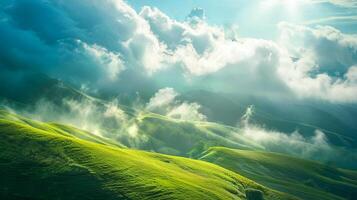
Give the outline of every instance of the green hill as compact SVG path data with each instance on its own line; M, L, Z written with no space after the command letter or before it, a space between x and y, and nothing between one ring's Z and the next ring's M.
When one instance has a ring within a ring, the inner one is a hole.
M323 156L312 154L307 156L301 154L299 150L293 151L278 143L271 142L267 144L255 142L243 135L240 128L234 127L213 122L198 122L177 120L164 116L146 111L143 105L135 106L126 106L117 101L107 101L87 95L84 91L77 90L64 82L44 76L34 75L28 82L28 94L20 97L12 96L2 99L0 93L0 108L4 100L4 107L10 107L25 116L39 118L44 121L53 121L64 124L70 124L93 133L98 133L129 148L139 149L172 155L190 157L196 157L209 148L215 146L222 146L237 149L279 152L330 163L343 168L356 169L356 149L350 148L346 145L342 147L331 144L330 148L332 153L323 153ZM211 94L206 100L207 105L203 103L203 111L210 107L210 102L216 106L212 115L234 114L236 120L240 118L246 107L241 107L240 113L233 108L239 108L236 100L228 98L218 98L219 94ZM346 141L350 139L336 133L323 130L330 144L335 141ZM273 115L269 113L273 108L263 113L260 108L268 108L265 104L257 107L257 117L265 116L265 119L275 119ZM107 114L108 109L112 106L123 114L122 119ZM206 97L207 93L198 94L193 93L192 97L197 96ZM305 133L305 129L300 129L294 125L290 131L295 129ZM326 156L328 154L347 155L343 157L337 156ZM283 120L282 123L289 126L290 120ZM313 126L309 128L314 131L321 128ZM255 104L253 100L248 99L245 103L251 102ZM229 102L234 103L231 108ZM217 119L211 119L215 121L222 121ZM335 139L333 135L341 139ZM302 119L306 118L301 114ZM220 107L222 112L218 112ZM331 120L326 120L331 124Z
M45 131L56 133L64 136L71 137L79 139L83 139L92 142L100 144L102 144L115 147L120 147L124 148L125 146L118 142L113 140L95 135L86 131L81 130L76 128L72 126L55 123L44 123L33 120L2 110L0 110L0 119L3 120L7 120L11 122L28 125L28 126L33 127L40 130Z
M0 199L145 199L246 199L245 192L254 189L262 191L265 199L292 199L292 197L274 191L253 182L235 173L210 163L184 158L121 148L115 143L99 138L80 130L67 126L38 122L1 111L0 120L0 171L1 175L0 184Z
M176 120L160 115L152 113L145 113L132 120L128 125L129 128L134 123L138 129L138 135L145 138L144 140L134 146L130 144L130 141L126 141L128 137L119 138L120 141L127 146L139 149L158 152L166 154L175 155L194 157L212 146L224 146L232 148L247 149L261 149L261 147L249 141L243 137L237 136L235 128L214 123L206 122L192 122Z
M146 111L141 108L137 109L121 104L116 105L126 115L126 121L123 123L116 123L116 119L112 117L104 116L109 102L88 95L59 80L52 79L44 75L38 75L36 74L27 80L29 84L28 94L19 97L5 98L5 105L9 104L12 109L19 111L27 117L39 116L47 121L61 122L62 119L81 118L86 119L68 106L65 102L68 101L74 102L78 105L82 105L81 109L85 109L92 110L89 123L97 124L101 123L100 131L105 137L110 138L121 145L132 148L179 156L191 157L201 153L212 146L224 146L232 148L247 149L262 149L262 148L244 139L233 134L235 128L215 123L203 122L192 122L176 120L157 114ZM125 133L132 127L137 127L137 138L132 137ZM57 124L59 129L65 129L65 126ZM41 111L46 110L42 114L37 112L39 106ZM2 97L0 93L0 110L2 105L1 100ZM34 80L36 84L30 85ZM94 117L97 121L92 120ZM73 125L77 125L74 121Z
M214 147L206 151L200 159L211 162L243 175L259 183L274 189L298 196L304 199L315 200L321 200L354 199L357 195L357 172L332 167L315 162L291 157L285 155L273 153L239 150L220 147Z

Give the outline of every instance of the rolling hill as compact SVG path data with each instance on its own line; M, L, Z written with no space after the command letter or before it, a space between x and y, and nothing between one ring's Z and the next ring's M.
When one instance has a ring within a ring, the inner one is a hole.
M298 196L303 199L316 200L331 200L344 199L353 200L357 195L357 172L336 168L318 163L288 156L281 154L242 150L238 150L220 147L212 147L202 155L200 159L206 161L211 162L243 175L259 183L277 190Z
M193 157L200 154L211 146L223 146L242 149L261 149L261 147L253 143L242 137L237 137L235 128L214 123L206 122L191 122L173 119L157 114L144 112L132 120L127 126L130 127L134 125L137 126L138 131L138 135L146 139L133 146L129 142L127 137L118 138L122 143L126 145L134 148L174 155L178 155L188 157Z
M328 146L335 156L328 156L310 155L306 157L299 152L290 152L289 148L282 148L279 143L260 144L251 140L242 134L239 127L230 126L214 122L218 118L208 122L186 121L173 119L165 116L146 111L142 106L132 106L124 105L117 101L113 105L113 102L93 97L59 80L52 79L46 76L34 75L29 81L37 84L29 84L28 93L21 97L1 96L9 107L24 116L48 122L57 122L63 124L68 124L93 133L98 133L126 147L167 154L189 157L196 157L209 148L215 146L222 146L237 149L267 151L283 153L324 162L329 162L340 167L352 169L356 169L357 158L356 149L338 145L354 139L335 132L323 130L329 143L340 140L339 144ZM234 100L227 97L223 100L224 95L216 95L212 93L209 98L212 102L202 103L204 109L212 109L212 103L216 105L212 110L218 117L227 112L227 116L241 114L235 110L242 107L242 113L246 107L239 106ZM278 120L280 124L284 124L294 130L296 124L290 121L280 121L262 110L267 109L272 112L276 106L257 104L257 110L251 121L265 123L264 119ZM271 130L276 126L268 121L266 129ZM309 126L307 133L319 129L319 127ZM197 93L183 95L195 97ZM201 97L206 97L207 93L202 93ZM280 117L281 113L273 113ZM302 127L300 133L305 133ZM199 102L201 99L193 99ZM338 155L349 155L343 157ZM221 107L222 111L218 112ZM0 100L0 108L2 103Z
M70 124L77 127L81 127L77 120L86 124L97 125L95 124L102 123L100 127L94 126L102 135L130 148L140 149L173 155L191 157L201 153L211 146L224 146L233 148L248 149L263 149L259 146L241 137L236 137L234 127L208 122L193 122L177 120L146 111L141 108L132 107L121 104L116 104L117 109L121 110L127 119L122 123L117 123L117 118L104 116L110 102L97 98L91 96L70 86L59 80L52 79L44 75L36 74L25 79L26 83L34 82L37 84L28 84L27 93L18 97L16 96L2 95L0 90L0 99L3 98L5 107L9 107L14 110L29 118L40 118L44 121L52 121L64 124ZM138 130L133 138L127 131L134 127ZM82 127L91 132L95 132L92 127ZM67 102L76 104L75 111ZM86 115L85 110L93 111ZM0 109L2 105L0 100Z
M33 121L5 111L0 111L0 172L2 176L0 180L0 199L7 199L245 199L253 194L263 194L265 199L294 199L293 197L271 190L235 173L210 163L184 158L121 148L121 145L109 140L101 138L69 126Z

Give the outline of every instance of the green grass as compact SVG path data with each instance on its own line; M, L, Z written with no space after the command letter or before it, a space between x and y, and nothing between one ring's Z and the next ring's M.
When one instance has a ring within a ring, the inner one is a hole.
M304 199L315 200L323 200L354 199L357 195L357 172L332 167L315 162L296 158L280 154L272 153L232 149L221 147L213 147L204 153L200 159L211 162L238 173L268 187L291 194L295 195Z
M45 131L54 132L65 136L77 138L86 140L100 144L103 144L111 146L120 147L124 148L125 146L120 143L117 141L102 137L96 135L76 128L72 126L55 123L44 123L33 120L14 114L8 112L3 110L0 110L0 119L4 120L8 120L22 124L26 124L32 127Z
M241 137L237 137L235 133L236 129L232 127L221 125L216 123L204 122L193 122L177 120L153 113L142 113L133 120L138 127L138 134L147 139L133 145L128 141L128 137L118 138L122 143L129 147L150 151L173 155L176 155L188 157L194 157L200 154L204 151L213 146L224 146L232 148L247 149L262 149L261 147Z
M289 196L264 187L235 173L210 163L184 158L121 148L116 143L102 139L86 132L68 126L32 121L1 110L0 115L0 199L145 199L245 199L245 189L250 188L257 189L263 192L265 199L294 199Z

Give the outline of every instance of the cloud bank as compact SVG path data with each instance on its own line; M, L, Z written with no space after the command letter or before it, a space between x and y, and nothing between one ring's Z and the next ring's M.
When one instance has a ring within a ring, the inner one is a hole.
M156 8L145 7L138 13L126 3L120 0L91 1L83 0L73 2L68 0L57 1L5 0L0 5L0 37L3 42L0 48L0 60L1 84L16 84L19 74L38 72L79 85L85 85L94 91L105 91L113 95L123 92L152 91L166 87L210 89L216 91L266 96L289 96L304 99L314 99L342 103L357 103L356 69L357 63L357 36L343 33L333 27L325 26L309 27L285 23L279 23L280 40L273 41L250 38L241 38L236 35L234 30L208 24L205 20L205 11L200 8L194 8L185 21L176 21ZM178 110L183 110L198 106L186 105ZM347 1L334 1L345 5Z
M328 100L335 102L356 102L357 98L356 94L357 88L355 77L357 58L357 35L347 35L334 28L326 26L319 26L315 29L311 28L284 23L280 23L279 27L281 31L281 42L294 56L298 58L296 62L292 63L289 67L281 68L281 72L285 75L283 77L287 85L297 94L301 97L309 97Z
M357 7L357 1L355 0L311 0L311 2L316 3L329 3L340 6L344 7L348 7L353 8Z

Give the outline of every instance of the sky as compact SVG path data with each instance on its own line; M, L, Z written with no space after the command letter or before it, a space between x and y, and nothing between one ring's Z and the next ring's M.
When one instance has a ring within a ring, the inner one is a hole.
M204 9L208 23L223 26L230 26L234 25L239 27L239 35L246 37L255 37L267 39L275 39L277 36L277 24L282 21L286 21L294 23L312 25L320 24L333 26L344 32L353 33L357 33L357 10L355 1L323 1L301 0L253 0L249 1L241 0L223 0L219 1L213 0L187 0L183 1L165 0L128 0L127 2L139 12L143 6L152 6L160 9L172 18L180 21L184 20L193 8L200 8Z
M116 95L126 93L148 93L153 94L161 88L172 88L180 92L201 89L219 92L259 96L263 98L272 98L289 97L301 100L313 100L344 104L357 103L357 44L356 19L357 1L337 0L289 0L243 1L239 0L203 1L185 1L83 0L74 1L66 0L3 0L0 5L0 88L3 93L7 91L21 93L29 83L24 82L29 75L39 73L68 82L84 90L101 95Z

